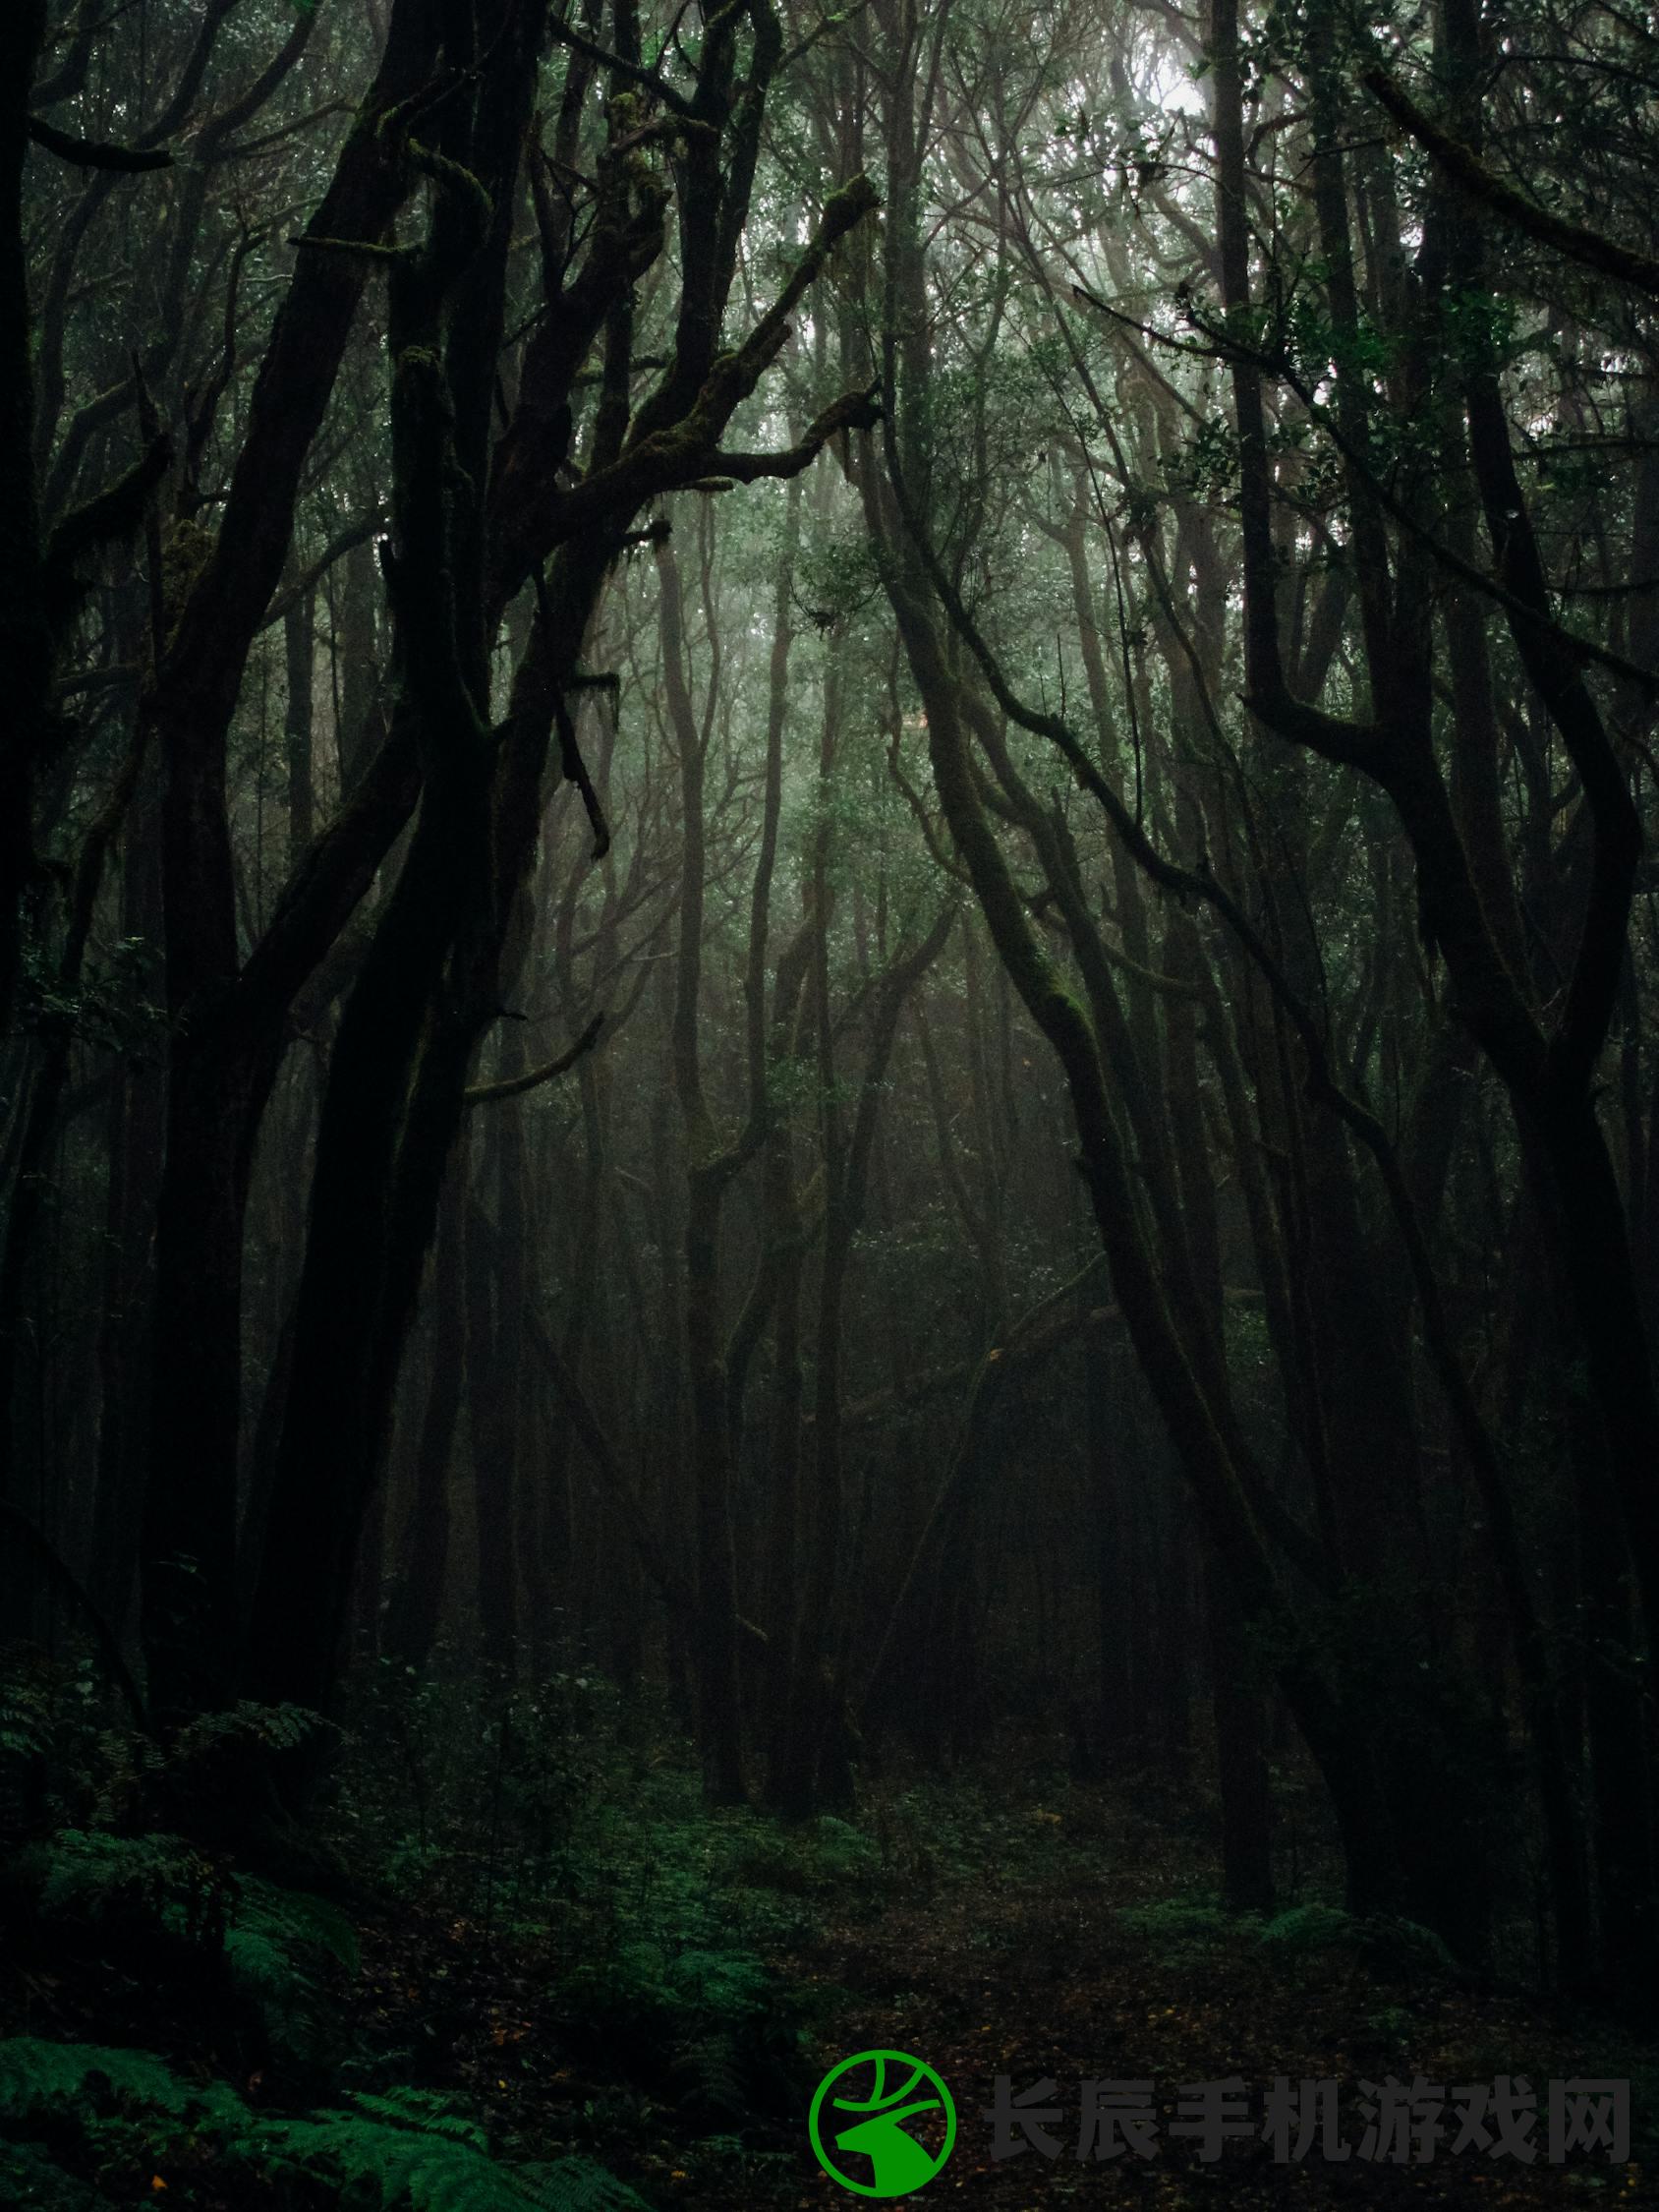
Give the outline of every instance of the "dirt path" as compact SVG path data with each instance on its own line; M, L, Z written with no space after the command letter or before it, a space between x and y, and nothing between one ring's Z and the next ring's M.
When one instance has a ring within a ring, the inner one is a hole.
M921 1858L881 1913L831 1921L820 1943L786 1962L791 1974L827 1993L818 2056L827 2067L862 2049L897 2047L934 2066L951 2089L960 2118L953 2155L917 2202L959 2201L1019 2212L1068 2205L1177 2207L1217 2204L1526 2206L1538 2204L1659 2204L1659 2174L1598 2158L1552 2166L1546 2157L1548 2080L1628 2073L1638 2060L1659 2082L1652 2056L1573 2031L1517 2000L1467 1984L1423 1959L1362 1964L1349 1950L1273 1942L1233 1930L1201 1903L1171 1903L1172 1889L1199 1874L1201 1862L1165 1830L1120 1809L1071 1800L1061 1812L1031 1805L1005 1823L1002 1856L958 1850L948 1865ZM1537 2097L1536 2163L1467 2150L1449 2156L1466 2105L1452 2098L1433 2161L1397 2164L1356 2156L1279 2163L1259 2134L1274 2077L1340 2084L1341 2136L1355 2154L1363 2141L1362 2083L1422 2076L1431 2085L1494 2084L1499 2075L1523 2076ZM723 2177L690 2176L669 2199L744 2212L823 2212L857 2201L820 2169L802 2141ZM1152 2082L1158 2152L1104 2163L1076 2157L1083 2081ZM1180 2085L1221 2081L1241 2076L1253 2132L1225 2142L1213 2162L1170 2130ZM989 2109L999 2073L1020 2094L1051 2078L1059 2154L996 2158ZM1659 2115L1643 2111L1641 2078L1635 2087L1638 2141Z

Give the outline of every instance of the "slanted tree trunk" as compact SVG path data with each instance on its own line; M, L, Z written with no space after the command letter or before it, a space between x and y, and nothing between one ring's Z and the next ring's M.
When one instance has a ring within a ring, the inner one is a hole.
M465 1387L465 1321L467 1181L464 1159L456 1156L446 1171L434 1238L430 1366L414 1463L407 1518L401 1535L399 1575L386 1627L386 1647L396 1659L421 1671L429 1665L438 1636L448 1568L452 1463Z
M253 1140L283 1045L287 1005L311 968L309 960L278 988L257 988L238 962L235 877L226 799L226 742L252 640L284 566L301 469L324 411L368 272L367 258L319 249L302 252L262 360L215 549L179 611L146 712L168 769L162 832L168 1008L175 1024L168 1087L167 1160L157 1206L156 1301L169 1322L158 1334L143 1539L143 1633L153 1706L162 1718L183 1717L227 1700L234 1686L237 1461L241 1415L242 1246ZM408 177L379 135L380 117L424 83L434 54L425 0L396 0L378 75L307 233L310 238L379 240L408 190Z
M717 441L787 337L787 317L837 242L876 203L864 179L835 194L794 274L740 347L718 351L719 315L732 282L766 87L782 50L779 27L761 24L739 87L732 19L710 20L695 102L710 126L692 137L682 178L686 268L674 367L632 416L630 286L660 251L664 189L633 159L632 106L612 100L591 253L527 350L518 411L489 462L506 259L543 11L531 0L497 0L488 34L450 21L450 58L464 57L465 97L445 102L441 151L407 150L436 185L429 239L390 262L394 520L386 566L397 630L403 713L414 724L423 796L410 844L343 1011L323 1104L277 1502L254 1614L251 1683L264 1698L326 1702L337 1677L354 1549L384 1439L392 1390L474 1050L500 1003L502 943L537 848L543 771L556 723L562 765L594 808L597 850L607 842L564 702L585 684L579 659L605 579L641 503L717 472L739 478L798 473L840 427L871 419L867 394L845 394L781 454L726 454ZM489 723L489 649L506 604L534 579L539 609L499 732ZM603 335L604 361L585 474L567 492L548 489L568 450L570 391L590 346ZM705 1264L711 1192L694 1188L689 1247ZM692 1382L715 1407L718 1343ZM721 184L720 128L736 119L730 168ZM704 1543L719 1553L718 1513L705 1516Z
M515 1665L519 1632L520 1454L523 1440L523 1350L527 1297L526 1246L528 1231L521 1107L509 1100L481 1108L485 1123L479 1134L478 1202L493 1199L493 1227L486 1241L474 1233L468 1303L469 1431L471 1438L478 1551L477 1599L482 1651L493 1665L511 1671ZM496 1079L509 1080L527 1071L522 1042L514 1024L503 1041Z
M0 1039L11 1034L21 971L24 899L31 863L31 796L35 767L46 740L51 649L34 459L35 411L22 187L29 146L28 123L36 63L46 29L46 0L19 0L0 21L0 512L8 518L0 539L0 676L7 705L7 729L0 743Z

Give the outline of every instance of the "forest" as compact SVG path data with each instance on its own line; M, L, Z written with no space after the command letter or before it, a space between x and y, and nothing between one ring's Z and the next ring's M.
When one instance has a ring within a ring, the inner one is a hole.
M775 2212L922 2190L1014 2212L1057 2206L1659 2203L1659 16L1632 0L7 0L0 45L0 2212L166 2204L207 2212Z

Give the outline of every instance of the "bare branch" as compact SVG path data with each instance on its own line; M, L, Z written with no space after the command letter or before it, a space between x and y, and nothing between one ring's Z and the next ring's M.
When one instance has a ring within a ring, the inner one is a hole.
M83 139L61 131L34 115L28 120L29 138L48 151L78 167L127 173L159 170L173 166L173 154L164 148L145 150Z
M464 1092L464 1103L469 1106L494 1102L519 1095L566 1073L597 1044L605 1017L602 1011L593 1018L576 1041L559 1057L522 1075L496 1082L471 1086Z

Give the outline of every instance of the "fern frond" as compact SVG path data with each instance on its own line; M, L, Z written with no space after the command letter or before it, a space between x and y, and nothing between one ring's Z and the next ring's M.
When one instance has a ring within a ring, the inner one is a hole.
M329 1900L311 1892L285 1889L252 1876L239 1880L235 1921L239 1927L257 1928L285 1947L304 1947L330 1957L351 1974L360 1966L357 1929L347 1915Z
M219 2169L267 2179L285 2171L330 2189L331 2199L363 2206L365 2212L650 2212L643 2199L601 2167L580 2157L518 2170L494 2162L484 2146L483 2130L441 2098L413 2089L354 2097L350 2107L294 2118L257 2117L225 2082L191 2083L153 2053L17 2038L0 2041L0 2127L94 2136L113 2113L138 2110L154 2120L146 2137L159 2159L170 2139L212 2137ZM80 2212L76 2198L15 2196L2 2201L37 2202L58 2212Z
M140 1923L195 1943L216 1944L222 1936L231 1893L224 1871L181 1837L163 1834L121 1835L98 1831L64 1830L49 1843L30 1846L16 1861L26 1880L38 1881L40 1910L47 1916L73 1917L92 1924Z
M748 2054L732 2033L716 2031L689 2040L674 2051L668 2071L668 2083L681 2106L701 2117L727 2122L743 2121L750 2115L754 2102Z
M17 1836L42 1826L52 1730L48 1700L40 1686L9 1672L0 1683L0 1834Z
M520 2179L538 2192L536 2199L544 2212L650 2212L643 2198L600 2165L583 2157L574 2157L520 2170Z
M328 2063L340 2055L337 2011L323 1978L324 1962L331 1961L354 1973L358 1963L357 1934L349 1920L324 1899L247 1877L238 1886L237 1903L224 1936L224 1956L233 1982L257 2012L271 2047L307 2066Z
M513 2170L496 2164L476 2141L455 2139L456 2115L430 2110L435 2103L411 2093L393 2099L357 2097L352 2110L325 2113L308 2120L271 2123L259 2130L256 2148L263 2162L333 2183L354 2202L377 2189L380 2212L650 2212L643 2199L601 2167L582 2159L561 2160L543 2167ZM376 2113L390 2105L395 2116L389 2120Z
M227 1709L202 1715L181 1728L171 1741L171 1757L177 1764L190 1764L229 1746L255 1746L278 1753L298 1749L321 1731L339 1733L334 1724L311 1709L289 1704L263 1705L246 1699Z
M240 2097L223 2082L193 2083L183 2078L155 2054L112 2047L54 2043L41 2038L22 2037L0 2040L0 2121L14 2126L65 2120L83 2125L121 2102L143 2107L181 2122L188 2120L232 2131L247 2128L252 2118Z
M15 2144L0 2142L0 2202L21 2212L108 2212L108 2200L88 2183L56 2167L43 2146L29 2143Z
M372 2118L397 2125L438 2134L481 2150L486 2146L484 2128L455 2112L450 2101L439 2093L412 2088L393 2088L378 2093L359 2092L354 2097L354 2107Z

